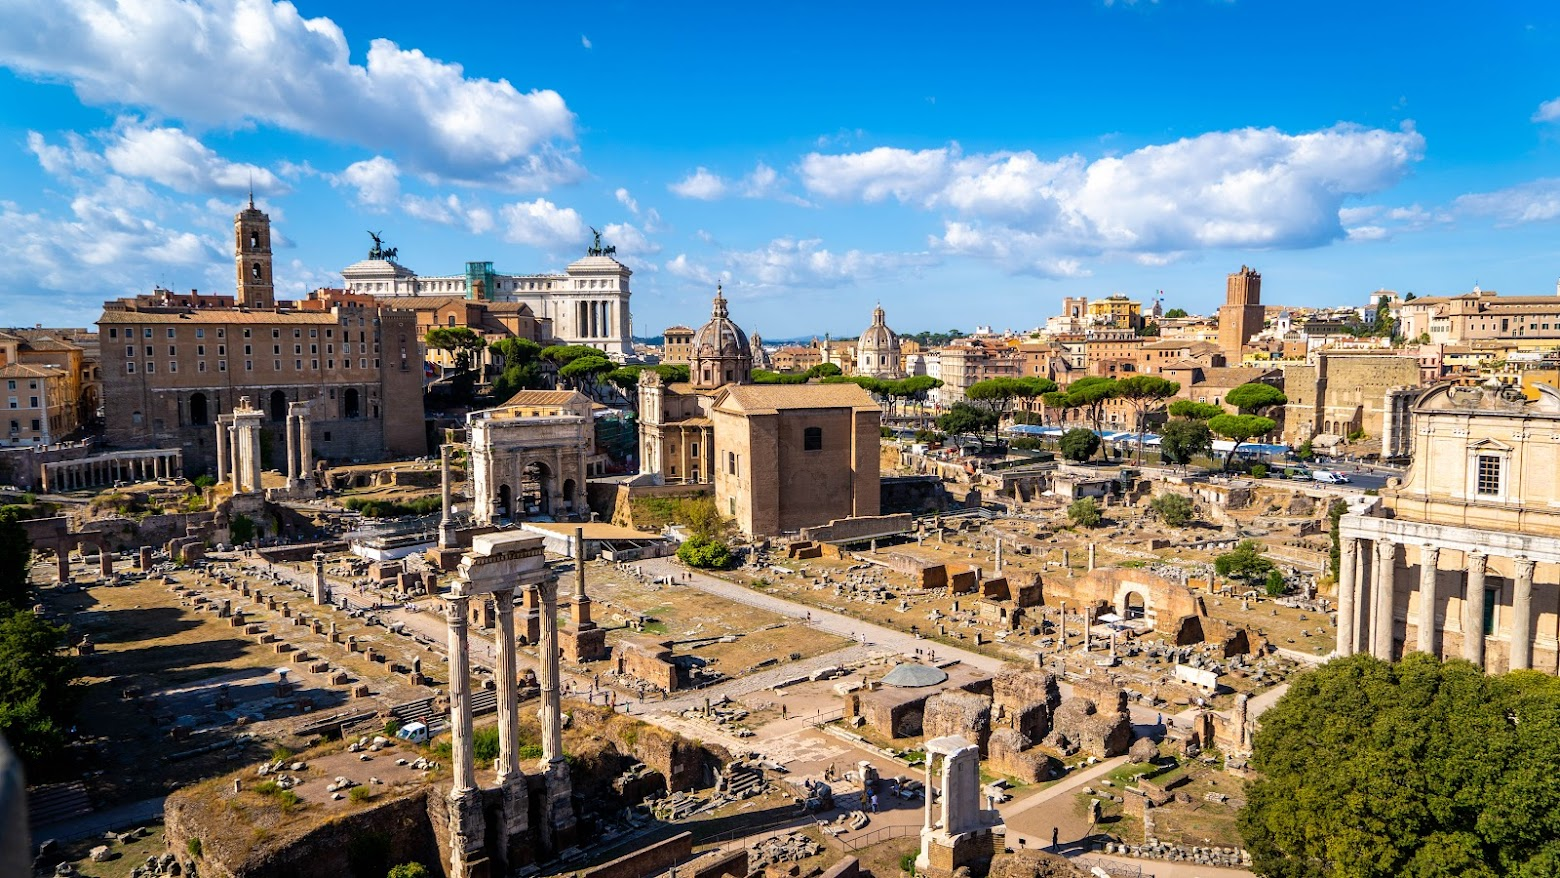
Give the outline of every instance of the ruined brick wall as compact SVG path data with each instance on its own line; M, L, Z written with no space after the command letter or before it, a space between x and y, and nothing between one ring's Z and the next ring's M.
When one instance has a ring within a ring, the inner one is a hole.
M1057 680L1052 674L1037 670L1010 668L997 674L993 681L994 725L1015 730L1030 741L1042 740L1050 731L1052 714L1062 701Z
M579 873L580 878L641 878L661 873L692 855L692 836L690 832L682 832L667 839L647 846L624 856Z
M923 732L927 738L956 735L976 743L982 754L986 753L991 730L992 701L991 697L956 689L937 694L927 700L923 720Z
M913 529L912 517L909 513L891 514L892 515L869 516L831 520L826 524L800 528L801 539L825 541L834 541L869 537L879 534L908 532Z
M1031 748L1030 740L1023 734L1011 728L1003 728L992 732L988 744L988 768L991 772L1009 776L1022 783L1037 783L1048 779L1050 774L1050 759L1046 754Z
M642 644L624 641L613 649L617 672L635 677L667 691L675 691L678 685L676 667L671 662L671 649L664 644Z

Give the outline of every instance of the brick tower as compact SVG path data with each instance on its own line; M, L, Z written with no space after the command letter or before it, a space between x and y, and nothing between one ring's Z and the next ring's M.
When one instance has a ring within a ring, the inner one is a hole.
M258 309L270 309L275 307L270 236L270 223L268 215L255 207L252 191L247 208L236 214L234 220L236 268L237 275L236 302L239 306Z
M1229 365L1240 365L1243 347L1251 337L1262 329L1264 312L1260 299L1261 275L1247 266L1242 265L1240 271L1227 276L1227 303L1218 309L1219 333L1219 346L1224 352Z

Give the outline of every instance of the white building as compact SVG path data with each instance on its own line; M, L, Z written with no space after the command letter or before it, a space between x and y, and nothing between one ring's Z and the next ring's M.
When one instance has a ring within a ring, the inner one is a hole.
M525 303L538 318L551 318L554 338L558 343L584 345L599 348L618 361L633 356L630 299L631 270L613 257L614 248L600 246L599 241L585 257L569 264L564 274L507 274L495 272L491 262L467 262L464 274L424 277L394 260L395 251L374 247L367 258L341 270L346 291L384 297L454 295L489 301Z

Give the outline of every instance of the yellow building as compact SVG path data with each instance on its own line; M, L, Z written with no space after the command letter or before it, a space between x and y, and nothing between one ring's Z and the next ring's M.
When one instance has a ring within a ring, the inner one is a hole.
M1141 302L1132 300L1121 294L1114 294L1106 298L1090 301L1087 306L1087 312L1089 323L1095 326L1109 326L1120 329L1137 330L1143 325Z

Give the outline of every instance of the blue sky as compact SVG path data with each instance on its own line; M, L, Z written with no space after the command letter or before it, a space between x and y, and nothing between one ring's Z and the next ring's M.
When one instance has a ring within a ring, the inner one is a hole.
M252 179L278 233L276 276L284 296L335 283L377 229L420 274L452 273L478 258L509 271L559 270L584 250L589 225L603 230L633 270L635 332L703 320L715 281L724 281L737 321L768 336L858 332L879 300L898 330L1037 326L1066 295L1164 294L1167 305L1207 311L1222 300L1224 274L1248 263L1264 273L1264 299L1299 304L1361 303L1369 291L1553 293L1560 273L1560 66L1560 6L1550 3L1065 0L1027 4L622 4L266 2L262 0L0 0L0 324L90 324L104 299L164 287L232 292L231 220Z

